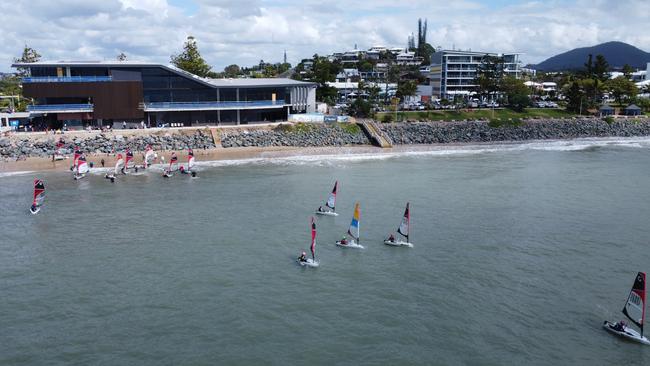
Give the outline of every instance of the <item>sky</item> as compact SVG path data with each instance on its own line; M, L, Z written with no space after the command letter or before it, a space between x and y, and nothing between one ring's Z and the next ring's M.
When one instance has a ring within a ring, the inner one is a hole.
M180 52L187 36L194 36L204 58L218 72L231 63L249 67L261 61L280 62L286 49L288 61L294 64L315 54L325 55L354 49L367 49L373 46L406 47L408 35L417 32L417 19L428 19L427 42L436 47L495 52L521 52L523 63L538 63L551 56L578 47L592 46L607 41L623 41L650 52L650 0L550 0L528 1L504 0L383 0L363 1L317 0L15 0L0 2L0 11L4 15L0 27L0 71L7 72L14 57L19 57L25 44L37 50L44 60L112 60L123 51L130 60L169 63L170 55Z

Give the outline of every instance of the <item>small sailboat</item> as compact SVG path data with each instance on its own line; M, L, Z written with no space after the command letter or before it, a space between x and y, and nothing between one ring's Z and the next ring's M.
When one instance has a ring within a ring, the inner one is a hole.
M30 212L34 215L39 212L44 202L45 196L45 185L43 180L39 179L34 179L34 187L33 202L30 208Z
M62 149L65 143L63 139L62 138L57 141L54 156L54 160L57 161L65 159L65 157L62 153L61 155L61 147Z
M187 169L185 169L182 165L180 168L180 172L183 174L191 174L192 177L196 177L196 173L193 169L195 165L195 158L192 149L188 149L188 160Z
M176 152L172 152L170 159L169 167L163 171L163 177L169 178L169 177L173 176L173 171L174 171L177 164L178 159L175 153Z
M301 266L314 267L319 267L319 262L315 260L315 256L316 234L316 229L315 218L311 216L311 244L310 248L311 250L312 258L306 258L306 253L303 252L301 256L299 257L298 261Z
M405 211L401 222L397 230L397 234L402 236L407 240L405 241L398 238L392 233L389 238L384 241L386 245L396 246L400 246L413 247L412 243L409 242L410 222L410 212L409 203L407 203Z
M645 295L646 291L645 284L645 278L646 276L644 272L638 272L635 281L622 311L625 316L633 323L640 328L640 333L629 327L622 321L616 323L612 323L608 321L604 321L603 326L607 331L632 341L638 342L643 344L650 345L650 341L643 335L643 328L645 317Z
M323 206L319 206L315 213L320 215L333 216L339 216L335 211L335 207L337 191L338 187L338 181L336 181L333 189L329 196L325 205L326 208L323 208Z
M85 155L81 154L77 160L76 167L73 173L73 177L76 181L77 180L84 178L89 169L88 163L87 163Z
M116 156L116 161L115 165L114 170L112 173L110 172L105 175L105 178L111 180L111 182L114 182L115 178L122 170L124 166L124 160L122 154L118 153L117 158Z
M127 174L129 169L134 168L133 159L133 153L128 149L126 149L125 156L124 165L122 169L122 173L126 175ZM135 167L136 171L137 173L137 167L136 169Z
M73 151L73 164L70 168L70 170L74 172L77 169L78 165L78 160L81 156L83 154L79 149L77 146L75 146Z
M146 169L149 168L153 163L155 161L156 155L151 146L152 145L147 145L145 151L143 166L145 170Z
M359 227L360 217L360 206L358 202L355 205L353 216L350 226L347 233L352 237L349 241L345 236L340 240L336 241L336 245L343 247L355 248L360 249L365 249L360 243Z

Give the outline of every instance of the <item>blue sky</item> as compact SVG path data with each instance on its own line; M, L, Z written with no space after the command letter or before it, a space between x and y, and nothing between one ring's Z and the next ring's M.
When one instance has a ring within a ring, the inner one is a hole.
M113 59L122 51L132 60L168 63L171 54L179 52L186 36L194 36L205 59L218 71L229 64L252 65L262 59L266 61L281 61L285 48L290 62L295 63L316 53L323 54L352 49L356 45L362 49L377 45L392 47L406 46L408 34L417 31L417 18L427 18L429 23L428 42L437 47L506 52L522 52L524 62L536 63L556 54L574 48L615 40L627 42L650 52L650 0L548 0L526 1L504 0L410 0L406 1L384 0L365 1L323 0L150 0L19 0L0 2L0 12L12 15L4 18L0 25L3 41L0 45L0 71L9 71L12 58L19 55L25 43L35 48L45 59L56 60L66 59L89 60Z

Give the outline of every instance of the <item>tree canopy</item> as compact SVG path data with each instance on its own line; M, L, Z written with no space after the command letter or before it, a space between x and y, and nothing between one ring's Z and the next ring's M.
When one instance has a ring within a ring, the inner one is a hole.
M14 58L14 63L31 63L39 61L41 59L41 55L37 51L25 44L22 54L20 58ZM26 76L30 70L28 68L18 67L16 72L21 76Z
M175 66L183 70L201 77L213 77L215 74L211 72L211 68L202 57L198 49L197 42L193 36L188 36L186 41L183 46L183 51L179 54L171 56L171 63Z

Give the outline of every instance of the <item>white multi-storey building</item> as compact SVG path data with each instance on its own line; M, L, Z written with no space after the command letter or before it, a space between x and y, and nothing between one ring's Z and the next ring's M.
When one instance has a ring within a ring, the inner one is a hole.
M431 57L431 65L428 72L431 88L432 86L432 96L442 99L453 99L456 95L465 96L470 95L476 88L475 80L477 70L486 56L495 56L502 57L504 61L504 70L505 74L520 78L522 74L519 53L497 54L499 53L465 51L451 50L441 50L434 53Z

